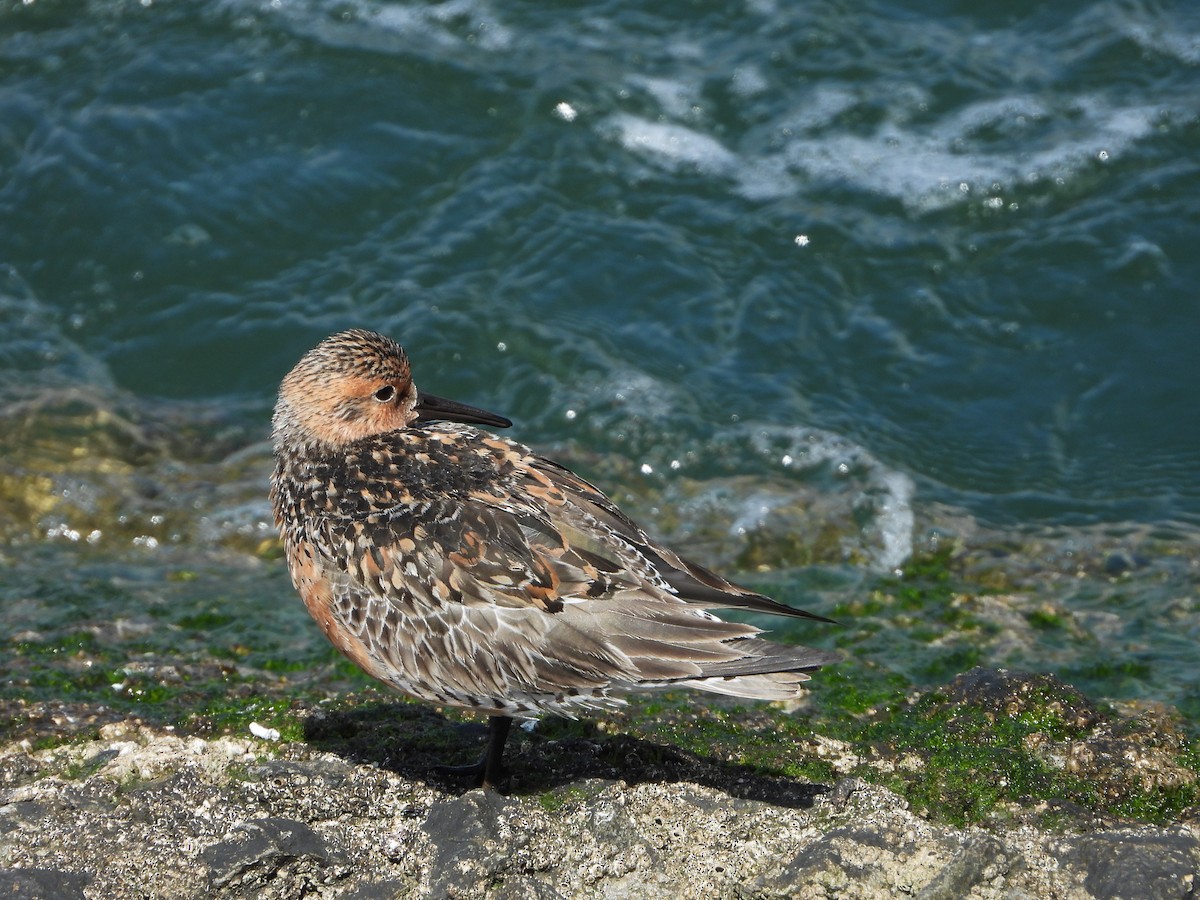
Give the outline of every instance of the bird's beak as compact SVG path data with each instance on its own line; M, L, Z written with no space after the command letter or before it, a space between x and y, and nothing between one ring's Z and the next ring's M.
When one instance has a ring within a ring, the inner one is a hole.
M509 427L513 424L509 419L466 404L425 393L419 392L414 410L418 415L417 421L441 420L484 425L503 428Z

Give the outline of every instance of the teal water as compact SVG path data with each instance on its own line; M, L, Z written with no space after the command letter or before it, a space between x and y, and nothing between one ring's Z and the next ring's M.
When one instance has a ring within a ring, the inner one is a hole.
M940 539L1006 543L1023 561L1003 584L1070 617L1079 637L987 642L977 661L1073 672L1082 679L1099 660L1129 661L1136 678L1094 682L1113 697L1153 695L1200 706L1195 660L1200 484L1200 300L1200 8L1186 3L1007 4L993 12L953 3L578 4L448 2L7 0L0 10L0 482L10 599L0 616L11 632L45 634L71 624L40 598L45 568L114 572L114 580L181 566L210 573L261 566L264 581L228 603L291 602L276 561L253 562L271 530L265 496L267 422L279 377L320 337L352 324L389 332L409 348L422 387L510 415L516 436L584 470L654 529L706 560L806 589L829 609ZM144 593L113 591L89 613L97 620L139 616ZM878 639L855 652L905 671L904 644Z

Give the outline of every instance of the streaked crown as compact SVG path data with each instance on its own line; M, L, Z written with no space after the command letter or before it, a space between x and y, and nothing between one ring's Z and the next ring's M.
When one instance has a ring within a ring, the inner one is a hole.
M298 452L308 449L334 450L359 439L412 426L421 421L440 420L508 427L510 420L487 411L418 391L413 383L408 359L402 347L390 338L371 331L354 329L332 335L306 353L282 381L273 419L275 452Z
M338 447L367 436L409 426L416 421L418 394L412 382L409 363L403 348L392 339L371 331L352 329L332 335L306 353L282 381L273 419L275 448L320 445Z

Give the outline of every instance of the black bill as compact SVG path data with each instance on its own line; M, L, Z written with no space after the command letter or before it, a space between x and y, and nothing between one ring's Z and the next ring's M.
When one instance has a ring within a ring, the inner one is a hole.
M469 405L421 392L418 397L415 409L419 416L418 421L441 420L484 425L505 428L513 425L509 419Z

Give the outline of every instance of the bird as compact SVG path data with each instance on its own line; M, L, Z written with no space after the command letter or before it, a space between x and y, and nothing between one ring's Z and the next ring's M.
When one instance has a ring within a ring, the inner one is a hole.
M327 639L364 672L396 691L433 704L463 708L489 716L489 740L478 763L455 768L483 788L498 789L506 773L502 757L512 721L554 714L571 717L621 705L630 692L682 687L750 699L783 700L798 697L812 672L841 658L834 652L767 641L755 625L721 619L714 610L730 609L831 622L742 587L680 556L651 537L593 484L520 443L485 430L512 426L504 416L417 390L406 351L395 340L370 330L352 329L331 335L303 355L281 382L272 422L274 466L269 492L292 583Z

